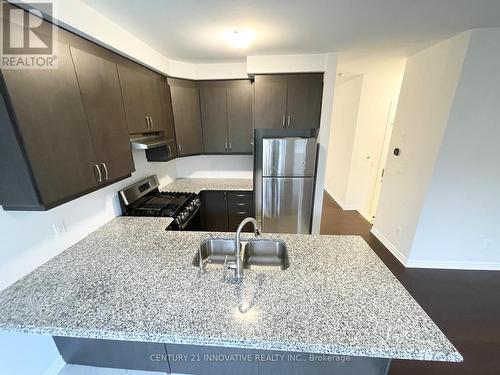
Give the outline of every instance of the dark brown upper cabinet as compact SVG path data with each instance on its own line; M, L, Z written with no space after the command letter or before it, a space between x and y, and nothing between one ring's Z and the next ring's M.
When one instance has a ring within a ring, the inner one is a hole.
M252 121L253 107L252 103L253 95L253 88L251 82L247 80L233 80L229 81L203 81L199 82L203 135L204 152L220 154L223 153L252 153L253 127Z
M129 134L138 134L158 131L162 131L165 127L164 120L164 116L162 107L161 80L163 77L139 65L128 61L118 65L118 70L129 132Z
M241 81L237 81L233 84L227 87L227 101L228 123L228 129L229 151L233 153L253 153L253 84L246 79Z
M170 87L171 100L174 120L176 141L177 141L178 155L183 156L203 153L203 149L199 94L199 92L195 82L187 80L168 78L168 83Z
M57 42L57 69L6 69L1 71L0 130L0 174L5 177L0 187L0 204L7 210L46 210L104 186L112 182L129 176L134 169L120 87L115 62L118 55L59 28ZM44 30L55 26L46 21L42 21Z
M102 181L112 181L131 174L134 170L134 166L127 126L116 65L95 54L71 47L71 52L87 117L97 162L100 168Z
M98 185L98 165L82 99L70 52L70 46L58 41L58 69L7 69L2 71L3 118L9 120L1 126L4 133L0 139L1 159L0 173L5 177L1 185L0 202L5 209L41 210L50 208L94 188ZM25 152L21 158L12 154L18 152Z
M209 82L201 82L199 83L203 136L203 145L205 153L225 153L229 150L228 145L227 128L228 124L227 113L227 104L226 87L218 84L217 80Z
M255 76L255 113L254 128L283 129L306 129L319 127L323 84L323 73L308 73L304 74L261 75Z

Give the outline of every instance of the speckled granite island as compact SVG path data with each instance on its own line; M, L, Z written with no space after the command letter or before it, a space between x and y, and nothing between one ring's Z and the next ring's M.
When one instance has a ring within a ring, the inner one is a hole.
M164 231L168 221L158 218L118 217L0 293L0 329L52 335L66 361L85 364L85 358L95 358L87 364L119 365L133 369L139 354L147 350L150 367L138 366L143 369L195 373L234 373L236 367L239 373L292 373L386 374L391 358L439 361L461 361L462 357L434 323L359 236L267 235L261 237L282 239L288 247L290 267L283 271L245 270L242 283L235 282L230 271L213 266L203 273L192 263L201 241L211 237L231 237L231 233L185 232ZM316 353L317 357L311 357L306 353ZM258 357L266 352L269 357ZM111 342L115 349L108 349Z

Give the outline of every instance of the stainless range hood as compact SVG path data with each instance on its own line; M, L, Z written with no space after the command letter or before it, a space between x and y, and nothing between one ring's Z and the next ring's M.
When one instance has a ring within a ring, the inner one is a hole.
M164 146L168 144L169 139L163 135L150 135L148 136L143 136L135 138L131 138L131 144L134 149L143 150Z

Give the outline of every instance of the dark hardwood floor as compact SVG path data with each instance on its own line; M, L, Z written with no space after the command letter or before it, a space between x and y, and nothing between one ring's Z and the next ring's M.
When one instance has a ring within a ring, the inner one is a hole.
M321 234L361 235L375 252L461 353L464 358L464 363L448 363L393 360L388 375L467 375L500 375L500 271L469 271L449 270L405 269L401 264L370 231L371 225L356 211L344 211L329 195L325 193L321 226Z

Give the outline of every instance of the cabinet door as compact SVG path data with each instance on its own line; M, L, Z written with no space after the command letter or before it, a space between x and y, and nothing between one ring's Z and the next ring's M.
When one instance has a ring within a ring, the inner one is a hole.
M228 152L227 121L226 87L216 86L216 82L214 86L209 85L200 87L200 102L202 119L203 141L204 153L224 153Z
M213 231L228 231L228 220L227 197L227 193L223 191L201 191L201 222L202 230Z
M96 55L71 47L71 51L91 134L97 161L100 165L104 180L112 181L129 175L134 171L134 167L124 108L122 100L116 65Z
M286 114L287 88L286 76L255 76L255 109L254 128L272 129L285 128Z
M148 132L150 128L147 116L153 112L152 107L153 98L151 94L153 84L150 76L145 71L145 69L130 65L118 65L118 69L125 110L129 132L129 134L134 134Z
M170 139L173 139L175 144L175 135L174 122L171 97L170 88L167 83L166 78L162 77L159 81L161 96L161 106L163 119L162 122L165 129L159 129L164 131L165 136ZM175 145L174 143L174 148L176 148Z
M287 93L287 128L296 129L307 129L319 127L321 107L323 82L323 74L318 73L312 74L292 74L288 76Z
M203 151L202 142L201 118L200 113L199 94L194 82L174 79L168 79L171 92L176 139L177 143L179 156L199 154Z
M150 84L151 94L151 108L149 113L146 114L150 117L150 131L165 131L167 125L166 120L167 120L165 110L163 107L165 103L163 99L165 94L163 92L162 82L164 81L164 78L160 75L153 72L148 72L148 80Z
M94 173L95 155L78 84L71 57L69 45L58 42L58 69L7 69L2 71L21 136L43 204L47 206L55 204L96 186L97 182Z
M227 91L227 111L228 125L229 151L233 153L253 153L253 87L250 81L242 81L234 85L228 86Z

